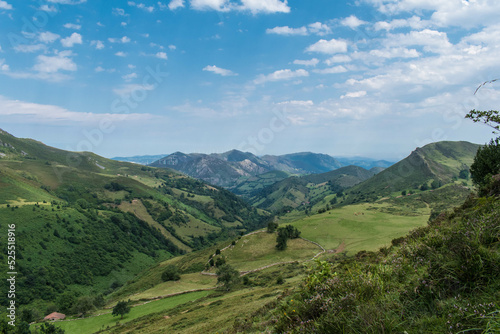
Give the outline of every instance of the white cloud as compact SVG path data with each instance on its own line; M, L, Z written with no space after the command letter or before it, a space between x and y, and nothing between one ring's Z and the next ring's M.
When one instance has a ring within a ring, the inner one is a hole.
M155 55L156 58L167 60L168 58L166 53L164 52L157 52Z
M8 10L12 10L13 9L12 5L11 5L5 1L1 0L0 1L0 9Z
M340 97L341 99L348 98L357 98L365 96L368 93L365 91L359 91L355 92L350 92L345 94Z
M356 16L352 15L350 16L345 18L340 21L340 23L344 26L350 27L351 29L355 29L360 26L365 24L368 22L358 19Z
M352 60L353 59L349 56L344 54L338 54L340 55L335 55L325 61L326 64L330 66L336 63L342 63L351 62Z
M47 49L46 45L42 44L38 44L28 45L21 44L15 46L14 49L17 52L27 53L31 53Z
M95 68L95 72L99 73L105 71L105 69L103 67L99 66Z
M5 59L0 59L0 71L9 71L9 64L8 66L5 62Z
M261 84L270 81L274 81L289 80L294 78L305 77L309 76L309 72L303 69L299 69L295 71L293 71L289 69L285 69L283 70L279 70L267 75L259 75L254 81L255 84Z
M287 0L279 1L281 0L241 0L241 3L236 3L229 0L191 0L191 7L196 10L214 10L223 12L227 12L232 10L245 11L249 11L254 14L261 13L290 13L290 8L287 4Z
M171 0L169 4L168 3L168 7L170 10L174 10L178 8L182 8L186 5L184 5L184 0Z
M72 35L64 39L61 39L61 44L65 47L72 47L76 44L82 44L82 36L78 33L73 33Z
M40 10L47 12L56 13L58 11L56 7L54 6L50 6L46 4L40 6Z
M61 37L60 36L60 35L50 32L46 31L48 32L44 32L40 33L38 37L39 41L40 41L44 43L52 43Z
M37 56L37 62L34 66L33 69L38 72L49 73L53 73L57 72L61 70L68 71L77 71L77 66L70 57L74 54L70 51L63 51L54 56L49 56L41 55Z
M115 55L121 57L125 57L128 55L124 52L120 51L118 52L116 52Z
M248 10L255 14L260 12L267 13L290 13L290 8L287 4L287 0L284 0L284 2L277 0L241 0L242 4L240 8L242 10Z
M143 3L136 3L132 1L128 1L128 5L134 7L136 7L143 10L148 12L151 13L154 11L154 6L147 6Z
M207 71L212 72L216 74L218 74L222 76L235 76L239 74L233 72L233 71L226 69L220 68L214 65L210 66L205 66L207 67L203 68L203 71Z
M298 28L291 28L287 26L280 26L266 29L266 34L290 35L299 35L304 36L314 34L322 36L331 33L330 27L320 22L315 22L307 26L303 26Z
M64 27L68 29L80 30L81 29L81 25L77 24L70 23L66 23L65 25L64 23Z
M48 0L48 2L53 3L64 4L71 5L75 5L85 3L88 1L86 0Z
M315 52L329 54L339 53L343 53L347 52L347 42L343 40L332 39L328 41L323 39L320 40L314 44L310 45L306 50L308 52Z
M295 28L291 28L287 26L283 26L281 27L275 27L271 29L267 29L266 32L268 34L289 35L301 35L303 36L308 35L308 31L306 27Z
M319 62L320 61L316 58L312 58L314 59L306 60L294 60L294 62L293 63L297 65L310 66L316 66Z
M126 14L124 9L120 8L113 8L112 11L113 14L119 16L128 16L130 15Z
M372 50L368 53L371 55L382 58L417 58L421 55L420 54L417 50L413 49L409 49L401 47L396 47L398 48L391 48L383 50Z
M373 27L376 31L383 30L389 31L394 29L406 27L410 27L413 29L421 29L431 24L427 21L422 21L420 17L416 16L412 16L411 18L405 19L395 19L389 22L383 21L376 22Z
M128 43L132 40L128 37L126 36L122 36L124 37L118 39L116 38L108 38L108 41L112 43L121 43L126 44L124 43Z
M333 74L344 73L348 71L344 66L340 65L334 67L323 69L319 69L313 70L313 72L321 74Z
M118 95L123 96L129 96L129 95L139 91L150 91L155 89L155 85L150 85L130 84L125 84L127 85L122 85L121 87L113 89L113 92Z
M91 41L90 45L93 46L95 45L95 48L98 50L104 49L105 47L104 43L102 41L98 40L95 40Z
M423 47L424 51L428 52L439 53L444 53L450 51L452 48L452 44L450 43L446 33L434 30L426 29L420 31L412 31L407 34L388 34L388 36L384 43L386 46L391 47L412 46L417 45Z
M126 82L130 82L132 79L136 79L138 77L137 73L133 72L135 73L131 73L123 76L122 77Z
M174 45L170 45L167 47L171 50L175 50L178 48Z
M87 112L74 112L58 106L32 103L16 100L10 100L0 95L0 114L2 118L9 117L17 117L25 123L30 121L35 123L51 123L55 124L68 123L91 124L99 124L100 121L105 120L109 122L130 121L148 120L155 117L150 114L133 114L135 113L126 114L108 113L102 114Z

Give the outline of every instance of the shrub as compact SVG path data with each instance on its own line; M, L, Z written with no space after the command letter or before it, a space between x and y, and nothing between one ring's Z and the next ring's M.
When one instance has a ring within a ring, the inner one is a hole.
M180 275L178 269L175 265L168 265L165 270L162 274L161 278L163 282L170 281L175 281L180 280Z

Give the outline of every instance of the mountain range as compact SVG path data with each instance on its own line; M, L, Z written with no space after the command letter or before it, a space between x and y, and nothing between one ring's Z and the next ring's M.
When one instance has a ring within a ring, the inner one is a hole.
M289 175L302 175L323 173L350 165L355 165L367 168L392 166L391 162L383 160L375 160L367 158L337 158L324 154L305 152L282 155L266 155L259 157L251 153L233 150L220 154L215 153L211 154L192 153L188 154L177 152L162 158L150 164L151 167L170 168L206 182L231 189L236 187L243 182L250 182L248 178L274 171L280 171L288 174L281 174L283 178Z

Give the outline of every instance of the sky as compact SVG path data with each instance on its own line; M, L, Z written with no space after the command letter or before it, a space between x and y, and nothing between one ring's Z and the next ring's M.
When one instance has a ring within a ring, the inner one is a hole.
M106 157L171 153L176 151L211 153L238 149L260 155L308 151L339 156L360 156L398 161L417 147L440 140L462 140L483 144L494 136L488 127L463 119L470 109L499 109L500 83L487 83L474 94L477 87L483 83L500 77L500 0L361 0L343 1L321 0L184 0L158 1L36 0L0 0L0 127L18 137L32 138L62 149L74 151L91 151Z

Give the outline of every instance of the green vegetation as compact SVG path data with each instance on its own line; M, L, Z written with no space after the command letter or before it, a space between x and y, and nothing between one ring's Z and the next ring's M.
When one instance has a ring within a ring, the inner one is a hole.
M479 186L483 187L490 183L492 176L500 173L500 137L491 140L490 143L479 149L470 170L472 175L472 180Z
M124 316L124 315L130 313L131 308L126 301L119 301L115 306L113 309L112 314L114 316L120 316L122 320Z
M163 282L170 281L177 281L181 278L177 267L173 265L167 265L161 277Z
M238 271L230 265L229 264L225 264L219 267L216 273L217 275L217 284L220 284L221 289L223 289L227 291L231 290L232 287L240 282L240 275Z

